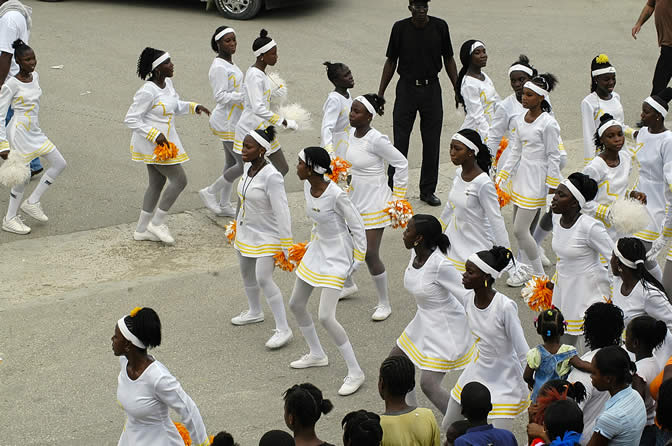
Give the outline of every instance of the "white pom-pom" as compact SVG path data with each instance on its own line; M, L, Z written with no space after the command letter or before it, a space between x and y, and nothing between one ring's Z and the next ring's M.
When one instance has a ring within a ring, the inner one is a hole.
M30 179L30 168L25 162L22 155L17 150L11 150L7 160L0 166L0 183L8 188L12 188L20 184L27 183Z
M311 113L304 109L300 104L296 103L292 103L290 104L284 105L278 108L277 114L281 116L282 118L296 121L298 126L298 130L307 130L311 128L312 122ZM282 125L278 127L283 128Z
M274 72L269 72L271 73L267 73L267 75L270 80L272 85L272 89L275 90L287 86L286 83L279 74L280 73Z
M611 207L609 216L613 226L620 236L626 236L631 235L646 228L650 222L650 217L645 205L636 199L628 198L623 198L615 201Z
M276 71L268 74L268 76L271 81L271 103L275 105L284 105L287 101L288 95L288 91L287 86L285 82Z

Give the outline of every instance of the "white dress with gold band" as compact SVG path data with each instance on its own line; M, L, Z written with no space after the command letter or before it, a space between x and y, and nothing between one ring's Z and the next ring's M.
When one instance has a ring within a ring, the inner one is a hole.
M219 57L215 57L211 65L208 75L214 98L217 104L211 114L209 122L213 134L223 141L234 142L235 129L243 110L243 73L237 65L229 62Z
M321 146L336 157L345 158L348 147L349 134L350 128L349 115L353 100L351 95L347 98L337 92L331 91L328 96L323 107L323 116L321 128Z
M466 74L462 80L461 91L465 103L466 115L460 129L471 129L477 131L484 143L487 142L489 130L496 112L496 109L501 98L497 93L492 80L483 72L484 80L481 80Z

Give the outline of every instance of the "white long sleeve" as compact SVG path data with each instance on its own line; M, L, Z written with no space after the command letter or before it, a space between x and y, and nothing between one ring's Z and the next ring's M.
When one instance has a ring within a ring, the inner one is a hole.
M506 149L510 152L504 163L498 171L497 176L506 182L513 175L518 167L522 154L522 144L519 135L517 135L513 143ZM518 133L518 126L516 129L516 133ZM520 118L524 120L524 115Z
M361 216L345 192L340 192L335 202L335 211L344 218L345 222L349 229L353 239L354 248L353 255L355 261L364 261L367 249L367 244L364 223Z
M204 446L209 444L209 440L206 429L199 411L195 403L183 389L177 379L171 375L164 375L156 382L155 389L155 395L158 400L164 403L180 415L181 421L185 426L189 432L194 446Z
M487 134L487 142L486 144L489 150L491 157L495 157L499 148L500 142L508 130L509 122L510 116L509 118L508 111L503 107L497 107Z
M546 179L545 181L546 185L552 188L556 188L561 180L560 164L562 156L560 149L561 140L560 139L560 126L554 118L544 129L543 134L544 145L548 162Z
M395 167L395 172L393 178L393 197L399 199L403 199L406 194L408 183L408 161L392 143L387 135L380 134L374 144L375 153L391 166Z
M233 75L229 75L228 70L223 66L214 66L209 74L209 78L215 101L223 106L231 104L238 104L242 102L243 98L243 93L235 90L234 79Z
M525 337L518 314L517 304L508 298L503 308L503 315L506 333L511 341L516 357L524 369L524 367L527 362L527 353L530 349Z
M583 136L583 155L584 166L588 164L596 155L596 149L594 141L594 135L596 130L595 125L595 115L596 111L591 103L585 98L581 103L581 112Z
M337 99L329 95L323 107L323 116L321 130L321 143L323 148L332 147L333 151L333 133L339 116L341 111L341 105Z
M154 98L152 94L144 89L139 89L134 96L133 101L125 117L124 122L127 127L137 132L150 141L154 142L161 132L149 125L145 123L144 118L147 112L151 110Z
M503 217L502 217L495 186L489 179L479 190L479 200L492 229L496 245L508 248L511 246Z
M266 188L273 212L276 217L278 234L283 248L287 248L291 247L293 243L291 223L291 217L284 185L284 180L281 174L274 174L269 176Z
M442 226L442 230L445 232L446 228L450 221L454 212L454 209L449 199L447 202L439 218L439 220Z
M268 102L265 96L266 92L264 90L265 87L260 76L265 76L264 72L255 73L248 70L248 77L245 80L245 87L248 97L252 113L258 117L275 124L280 120L280 116L272 112L268 106ZM251 73L253 76L249 76Z
M587 243L592 249L600 254L609 262L612 256L613 250L613 242L602 223L598 221L591 225L589 232L589 236L587 239Z
M9 86L5 82L0 89L0 152L3 152L9 150L9 144L7 138L5 122L9 107L14 96L14 93Z
M672 331L672 305L666 296L654 286L648 283L649 290L643 291L648 294L648 298L645 301L645 312L647 314L655 319L663 321L667 325L668 330Z
M480 134L482 141L488 138L489 124L487 119L485 116L485 111L480 99L480 91L478 87L464 83L462 87L462 95L464 99L467 117L465 117L465 121L471 121L476 122L476 126L475 130Z
M466 307L467 299L471 297L474 293L470 290L466 290L462 284L462 276L448 260L443 260L439 266L437 271L436 280L439 285L458 300L463 307Z

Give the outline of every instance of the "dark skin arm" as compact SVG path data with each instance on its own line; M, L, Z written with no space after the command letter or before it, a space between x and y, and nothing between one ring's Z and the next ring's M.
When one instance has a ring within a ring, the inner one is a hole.
M534 387L534 369L530 368L529 364L527 364L525 369L523 377L524 381L527 383L530 390Z
M597 432L594 432L587 446L608 446L608 439Z
M590 373L593 371L592 364L589 362L579 359L581 358L577 355L570 358L569 363L571 366L586 373Z
M633 374L632 388L638 392L644 401L646 401L646 397L648 392L648 387L645 382L639 375L635 374L634 376Z
M456 93L458 88L456 85L457 81L457 69L454 57L443 56L444 66L447 74L451 82Z
M391 58L387 58L384 65L379 88L378 93L379 96L384 97L384 94L393 76L397 66L397 61ZM383 107L380 108L383 110Z

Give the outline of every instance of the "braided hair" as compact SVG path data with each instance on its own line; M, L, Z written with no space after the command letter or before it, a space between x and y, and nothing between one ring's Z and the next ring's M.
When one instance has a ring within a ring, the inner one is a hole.
M415 387L415 368L413 363L404 355L390 356L383 361L380 367L379 375L385 389L390 395L401 397L404 396Z
M585 341L590 350L594 350L609 346L619 346L624 328L624 317L623 312L619 307L607 302L596 302L589 307L584 314L584 323L583 328Z
M276 133L276 131L275 127L271 125L272 126L269 126L265 129L258 129L254 130L255 132L265 140L270 143L272 142L275 137Z
M345 446L379 446L382 440L383 432L380 422L380 416L374 413L363 410L359 410L347 413L341 422L343 430L343 441Z
M471 46L479 40L473 39L469 39L462 44L459 54L459 58L462 65L457 77L456 86L456 108L459 108L461 104L466 113L466 107L464 98L462 94L462 83L466 75L471 62Z
M133 316L128 315L124 318L124 322L131 333L137 337L147 348L151 348L159 346L161 343L161 323L158 314L151 308L147 307L143 307Z
M381 116L385 113L383 107L386 101L383 97L373 93L369 93L362 96L367 99L367 101L371 104L378 115Z
M159 57L165 53L165 51L149 47L146 47L141 53L138 59L137 66L137 75L143 80L151 80L153 76L152 63Z
M641 240L633 237L625 237L617 240L617 247L622 256L626 259L636 263L637 267L634 271L635 276L639 279L644 289L649 290L653 287L659 291L672 303L661 282L657 279L646 269L645 265L647 253L646 248ZM625 265L616 258L620 266L624 268L632 269Z
M492 157L488 148L483 142L478 132L474 130L470 129L463 129L456 132L463 136L473 143L478 148L478 152L475 155L476 163L482 171L488 173L492 164Z
M536 332L541 335L544 341L551 340L563 335L565 330L565 322L563 314L556 308L554 307L550 309L541 311L535 321Z
M339 73L345 69L346 65L340 62L332 63L326 60L323 64L326 68L327 78L333 83L336 79Z
M416 214L411 219L414 223L416 235L423 235L423 247L432 251L437 248L445 255L450 244L449 238L443 232L441 224L437 218L428 214Z
M285 410L287 414L291 414L299 425L305 428L313 427L322 415L328 413L333 409L333 405L329 399L324 399L321 391L317 387L310 383L305 383L291 386L283 395L285 406Z

